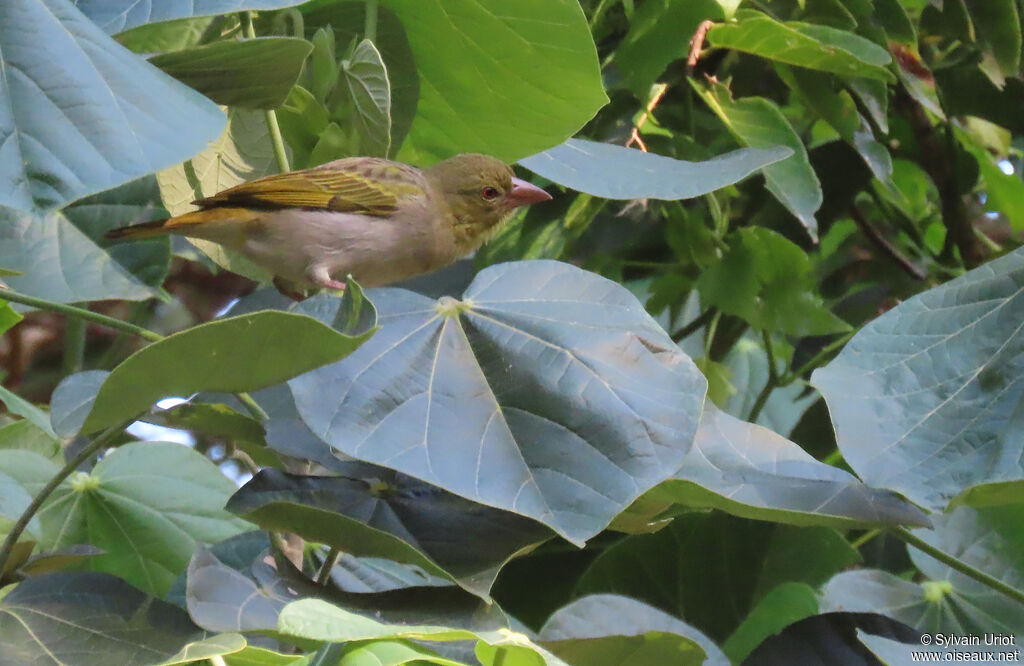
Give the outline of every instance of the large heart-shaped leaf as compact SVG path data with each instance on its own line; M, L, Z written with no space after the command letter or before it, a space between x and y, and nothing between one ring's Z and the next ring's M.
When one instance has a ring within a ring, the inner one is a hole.
M152 594L163 596L185 567L197 543L219 541L252 526L221 509L236 487L208 459L191 449L177 444L144 442L122 446L101 460L91 472L75 474L56 490L39 514L44 530L43 543L47 548L57 549L80 543L90 543L103 549L105 553L84 562L85 567L116 574Z
M794 443L763 427L744 422L706 404L692 451L674 478L663 483L644 497L654 501L674 502L692 507L715 508L740 516L799 525L829 525L838 527L890 525L895 524L928 525L928 520L921 511L892 492L869 488L845 471L819 462Z
M523 0L513 3L502 0L385 0L380 4L394 12L404 26L420 78L420 95L416 116L398 158L415 163L433 162L459 152L482 152L510 162L558 144L576 132L607 100L603 90L595 46L578 0Z
M793 151L782 146L760 149L741 149L701 162L689 162L621 146L578 139L568 139L565 143L519 161L523 166L548 179L578 191L609 199L681 199L699 196L742 180L757 170L789 157Z
M0 601L0 665L19 666L26 664L65 664L79 666L107 666L112 663L128 666L150 666L154 664L185 663L194 659L204 659L240 650L246 643L240 635L211 636L194 625L183 610L142 593L115 576L100 573L62 572L30 578L20 583Z
M153 296L153 290L134 277L109 254L104 251L60 212L52 212L40 217L0 206L0 265L18 270L21 274L3 278L12 289L55 302L73 302L112 299L142 300Z
M364 39L355 48L350 58L342 61L338 91L350 109L358 129L358 154L385 157L391 152L391 88L387 70L381 55L373 42Z
M1024 280L1024 250L1018 250L906 301L864 327L829 365L815 372L811 380L826 399L835 426L838 444L851 467L869 484L899 491L922 506L941 510L960 492L982 483L1004 482L1001 489L988 497L988 503L1020 497L1024 469L1021 462L1020 425L1024 416L1021 399L1024 394L1024 340L1019 323L1024 316L1024 298L1020 286Z
M185 395L204 390L232 392L253 390L276 384L296 375L346 356L371 335L373 331L357 336L345 335L308 316L274 311L264 311L211 322L188 329L147 346L124 361L106 378L83 425L83 432L92 432L135 416L164 396Z
M161 0L157 2L139 2L135 0L70 0L87 16L109 34L120 32L140 25L183 18L207 16L230 13L246 10L271 10L301 4L302 0Z
M233 497L226 508L267 529L292 531L310 541L323 543L357 556L374 556L417 565L432 575L450 578L469 591L486 599L499 569L516 553L547 539L551 533L541 525L517 515L482 506L414 480L401 478L387 487L361 480L339 477L305 477L265 468Z
M67 0L16 0L0 6L0 73L0 184L0 206L35 212L55 208L85 195L110 188L182 160L202 149L224 126L223 115L211 101L165 75L108 37Z
M478 502L535 518L577 544L597 533L638 496L672 474L690 448L706 389L704 377L623 286L572 266L547 260L496 265L481 272L459 301L446 297L437 302L396 288L368 292L380 312L381 331L350 358L296 378L289 383L302 418L317 436L346 455L394 469Z

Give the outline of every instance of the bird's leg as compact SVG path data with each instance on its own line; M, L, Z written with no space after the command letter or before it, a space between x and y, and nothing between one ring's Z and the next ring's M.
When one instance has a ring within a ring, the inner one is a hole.
M298 302L305 300L308 297L304 290L299 289L294 283L276 275L273 280L273 284L278 291L286 297Z
M311 282L321 287L333 290L342 290L346 289L346 283L344 282L333 280L330 275L326 266L322 265L314 265L306 272Z

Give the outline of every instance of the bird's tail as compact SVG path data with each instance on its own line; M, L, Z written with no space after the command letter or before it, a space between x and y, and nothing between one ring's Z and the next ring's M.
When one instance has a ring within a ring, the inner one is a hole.
M163 219L109 230L104 237L109 240L132 240L148 238L167 234L170 230L166 227L167 219Z

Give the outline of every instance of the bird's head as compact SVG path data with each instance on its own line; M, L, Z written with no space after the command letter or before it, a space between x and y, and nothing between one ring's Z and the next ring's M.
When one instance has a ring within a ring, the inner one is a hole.
M443 196L455 219L457 240L468 249L477 246L500 228L500 223L517 207L550 200L551 196L543 190L514 176L512 169L501 161L487 155L466 153L454 156L425 170L425 174L432 184Z

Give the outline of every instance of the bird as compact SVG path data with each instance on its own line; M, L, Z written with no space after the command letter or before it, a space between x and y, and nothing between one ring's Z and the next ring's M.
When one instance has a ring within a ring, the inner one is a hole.
M110 241L133 240L172 234L213 241L246 257L274 275L274 285L285 295L300 300L311 290L342 290L349 275L364 287L382 286L442 268L476 249L497 232L515 208L552 199L546 191L515 176L510 166L488 154L462 153L423 169L378 157L348 157L306 169L271 175L241 184L193 202L200 209L173 217L114 229L105 235Z

